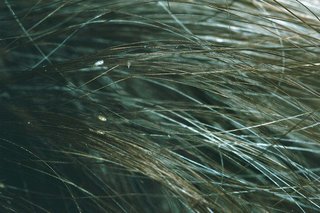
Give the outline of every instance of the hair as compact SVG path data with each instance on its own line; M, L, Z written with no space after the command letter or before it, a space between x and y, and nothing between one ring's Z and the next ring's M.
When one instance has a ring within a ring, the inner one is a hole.
M31 0L25 1L3 0L0 10L0 212L235 212L320 212L320 127L320 86L319 82L320 0L196 0L175 0L167 1L125 0L91 1L77 0Z

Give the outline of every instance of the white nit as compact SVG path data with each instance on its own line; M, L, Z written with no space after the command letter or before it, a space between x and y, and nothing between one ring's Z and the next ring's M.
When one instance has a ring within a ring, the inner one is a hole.
M105 132L101 130L96 130L96 133L101 135L105 135Z
M94 65L96 66L100 66L104 64L104 60L99 60L95 62Z
M99 115L98 118L99 120L104 122L108 120L107 119L105 116L101 115Z

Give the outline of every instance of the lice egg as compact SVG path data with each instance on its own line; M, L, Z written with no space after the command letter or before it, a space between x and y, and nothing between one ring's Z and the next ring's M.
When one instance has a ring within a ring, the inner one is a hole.
M131 62L129 61L128 60L127 64L128 70L131 66Z
M108 120L107 119L105 116L101 115L99 115L98 118L99 120L104 122Z
M94 65L95 66L100 66L104 64L104 60L99 60L95 62Z
M97 130L96 133L101 135L105 135L105 132L101 130Z

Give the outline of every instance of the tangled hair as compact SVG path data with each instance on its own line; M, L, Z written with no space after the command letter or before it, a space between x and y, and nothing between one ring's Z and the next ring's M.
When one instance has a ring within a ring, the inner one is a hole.
M26 1L3 0L0 5L0 212L162 212L253 212L257 213L276 212L320 212L320 206L320 81L319 67L320 63L320 0L176 0L164 1L142 0L30 0Z

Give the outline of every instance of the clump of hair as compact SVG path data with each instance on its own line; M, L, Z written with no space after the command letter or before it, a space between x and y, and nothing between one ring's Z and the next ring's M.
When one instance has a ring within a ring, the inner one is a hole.
M319 78L320 2L308 0L210 1L198 0L151 1L133 0L85 1L81 0L25 1L3 0L0 10L0 212L216 212L320 212L320 154L320 89Z

